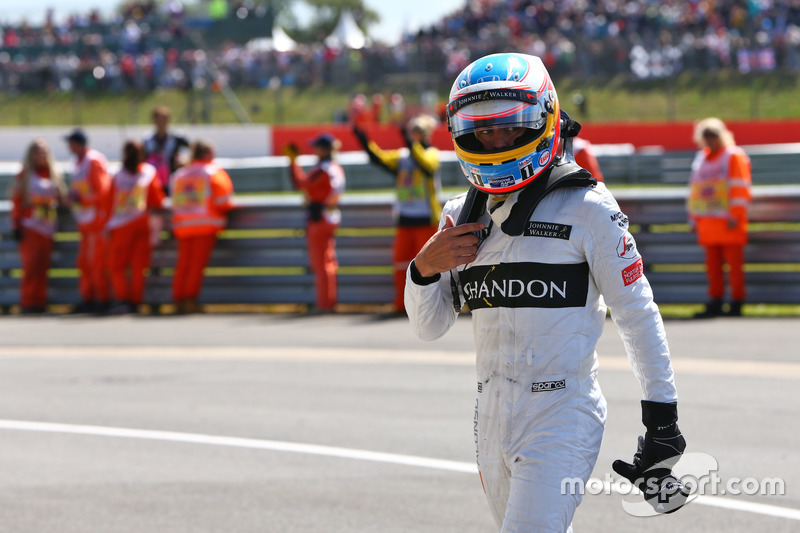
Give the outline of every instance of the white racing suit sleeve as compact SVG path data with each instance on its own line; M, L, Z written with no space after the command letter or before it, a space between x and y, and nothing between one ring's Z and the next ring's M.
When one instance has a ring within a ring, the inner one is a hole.
M439 280L427 285L418 285L411 277L411 264L406 273L406 279L404 295L405 305L413 332L421 339L431 341L440 338L452 327L456 320L458 315L454 305L451 287L451 276L449 272L442 273ZM448 201L444 207L440 221L440 230L448 214L456 221L463 205L465 195L460 195Z
M584 246L593 277L618 329L635 376L640 384L644 400L659 402L676 402L677 396L670 354L662 319L658 308L653 299L652 289L643 272L643 264L634 239L628 230L628 219L621 211L615 199L602 187L598 187L602 192L600 201L594 204L588 220L588 231Z

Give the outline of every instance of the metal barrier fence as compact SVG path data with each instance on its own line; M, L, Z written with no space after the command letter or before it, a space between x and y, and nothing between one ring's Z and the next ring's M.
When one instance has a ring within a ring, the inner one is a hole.
M206 303L235 304L311 304L314 298L313 276L309 273L304 233L304 210L297 194L265 197L237 196L237 208L231 213L229 229L222 233L207 270L201 300ZM632 224L631 228L645 261L646 272L658 303L695 303L706 301L706 283L702 252L686 223L685 188L655 189L621 190L615 195ZM755 303L800 303L800 186L755 187L750 240L746 250L748 301ZM343 220L337 235L337 252L339 260L339 302L349 304L382 304L391 302L393 294L391 247L394 234L390 194L345 195L342 207ZM62 213L61 224L54 252L49 295L52 304L70 304L78 301L77 272L74 268L78 244L70 214ZM9 202L0 202L0 306L6 309L18 302L20 265L16 243L9 238ZM154 254L146 292L146 303L169 304L172 269L176 261L175 241L166 235Z

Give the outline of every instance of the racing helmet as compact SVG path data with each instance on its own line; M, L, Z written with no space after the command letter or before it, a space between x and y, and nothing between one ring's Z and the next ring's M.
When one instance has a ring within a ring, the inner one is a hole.
M535 180L554 162L561 148L561 126L559 101L552 81L540 58L519 53L500 53L486 56L473 62L458 75L451 89L446 113L449 129L461 168L471 185L482 191L492 194L507 194L523 187ZM511 146L495 147L487 146L479 140L478 135L497 128L519 128Z

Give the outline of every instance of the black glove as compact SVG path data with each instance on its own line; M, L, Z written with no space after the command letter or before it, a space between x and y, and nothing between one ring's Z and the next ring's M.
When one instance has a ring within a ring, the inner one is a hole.
M647 429L644 437L639 436L637 451L634 456L632 464L619 460L614 461L612 468L620 475L628 479L644 493L646 501L659 513L670 513L679 509L687 500L689 493L672 474L672 468L685 450L686 443L677 425L677 404L642 401L642 421Z
M23 238L22 228L17 227L12 230L12 238L17 242L21 242Z

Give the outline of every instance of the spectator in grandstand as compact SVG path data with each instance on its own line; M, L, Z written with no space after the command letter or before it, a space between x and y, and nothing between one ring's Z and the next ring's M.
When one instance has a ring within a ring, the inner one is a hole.
M405 122L406 116L406 108L403 96L399 93L393 93L389 99L389 118L391 123L400 126Z
M22 163L22 169L13 182L11 193L12 203L12 228L14 237L18 244L23 271L20 286L20 307L23 314L43 313L46 309L47 299L48 271L50 264L57 218L56 208L65 202L67 193L63 178L54 163L49 149L44 139L37 138L29 145Z
M591 142L583 138L575 137L573 140L573 147L575 160L578 165L587 170L599 181L603 182L604 178L594 152Z
M284 147L284 153L289 157L291 179L296 189L303 191L307 205L307 219L306 234L310 267L315 276L315 307L312 312L326 313L333 312L337 301L337 283L336 276L338 265L336 256L334 234L341 220L341 214L338 208L339 199L345 188L345 173L340 164L334 160L341 146L341 142L329 133L321 133L309 142L318 160L317 164L305 173L296 161L300 149L292 143Z
M712 3L666 4L656 9L646 0L632 0L619 10L615 2L521 2L507 0L488 2L468 2L441 20L389 47L378 42L356 54L366 61L361 67L371 83L378 83L387 75L414 72L442 72L441 84L469 63L491 49L516 48L540 57L553 72L583 77L629 74L639 78L666 78L687 70L737 69L744 72L800 69L800 4L783 1L750 2L745 9L738 0L722 0ZM98 15L73 17L67 25L4 27L4 49L14 60L0 58L0 82L7 89L41 89L54 84L63 90L100 87L128 87L151 88L186 84L199 59L190 59L179 69L172 67L158 76L153 59L175 50L187 50L190 58L196 51L181 17L181 8L155 10L151 1L124 10L112 21L103 21ZM316 44L301 44L291 52L263 51L250 53L241 42L228 48L212 47L205 52L214 59L232 87L241 84L263 86L276 76L286 84L348 84L351 55L332 48L318 49ZM214 16L232 22L231 12L254 13L253 9L238 10L239 5L221 0L215 3ZM103 66L104 78L95 78L96 66ZM102 62L101 55L115 56L111 63Z
M373 114L371 110L368 106L366 96L358 92L351 100L348 112L349 120L350 122L359 126L359 127L363 127L374 121L373 120Z
M371 106L372 123L379 124L383 121L384 96L380 93L376 93L372 95Z
M694 316L702 318L719 316L723 314L723 298L725 293L724 262L729 265L729 282L732 300L727 311L728 316L740 316L746 295L744 268L744 249L748 239L748 209L751 199L751 171L750 160L743 150L735 145L734 137L723 122L716 118L705 118L695 125L694 138L700 149L693 162L689 185L690 189L687 205L690 225L697 235L698 243L705 248L709 300L704 311Z
M114 302L108 314L119 314L136 313L143 299L145 284L145 270L150 267L151 253L150 222L150 210L161 208L165 196L162 187L157 178L157 169L144 161L144 147L140 142L128 141L123 145L122 158L122 167L112 179L111 192L108 196L108 211L110 215L106 228L109 234L109 265L114 296Z
M429 144L437 121L427 114L414 117L402 130L408 148L400 150L383 150L373 141L369 140L364 130L354 123L352 130L373 163L386 171L394 180L396 192L395 214L397 227L393 249L394 284L395 288L394 309L397 314L405 313L404 294L406 271L410 262L438 229L441 207L438 196L441 191L439 172L439 150Z
M198 298L202 287L203 273L216 243L217 234L227 226L227 214L233 207L233 186L230 177L226 171L213 162L215 153L212 145L204 141L197 141L192 146L192 162L171 176L170 187L172 198L172 228L178 243L178 257L173 279L172 291L177 314L201 313L202 309L198 304Z
M144 146L146 162L155 167L157 174L157 181L163 188L168 194L169 176L183 165L180 157L182 149L188 149L189 143L185 137L168 131L171 114L170 109L164 106L158 106L152 110L152 119L156 131L144 141Z
M88 148L88 138L82 130L76 128L66 139L69 149L74 156L74 167L70 179L69 198L81 237L78 259L78 267L80 271L79 285L82 302L75 307L73 313L106 313L110 304L110 287L107 268L107 242L104 232L104 227L107 217L107 198L110 188L110 178L107 171L107 164L105 156L96 150Z

